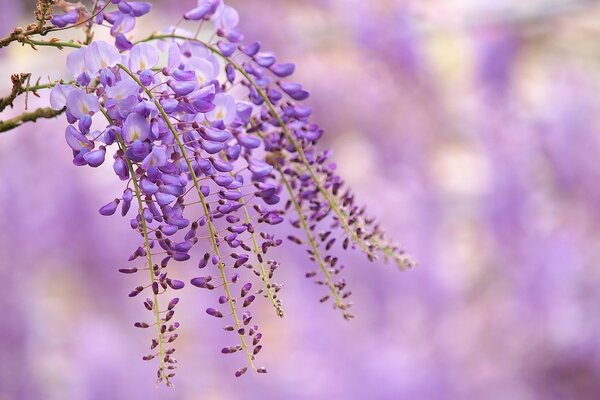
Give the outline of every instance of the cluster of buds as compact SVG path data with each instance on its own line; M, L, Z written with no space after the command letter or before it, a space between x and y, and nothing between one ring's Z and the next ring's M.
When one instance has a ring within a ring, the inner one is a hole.
M123 183L123 193L100 208L100 214L107 216L120 212L141 240L128 259L135 266L119 269L124 274L145 274L144 282L132 290L129 297L142 297L150 318L134 323L137 328L154 330L146 360L158 360L157 379L170 385L177 366L173 346L179 325L174 319L179 298L169 293L183 289L186 283L174 277L172 264L192 260L199 270L190 285L215 294L214 303L207 306L206 315L225 320L224 330L231 334L232 344L221 349L223 354L244 354L244 365L234 373L239 377L249 369L265 374L266 368L254 366L262 348L260 327L252 321L252 306L259 297L268 300L277 316L285 315L280 295L281 285L272 280L280 262L267 255L270 249L284 244L269 228L287 220L301 233L288 236L288 241L304 246L316 269L305 275L326 289L319 301L331 301L347 320L352 317L346 280L339 277L343 269L338 251L356 247L374 261L380 254L404 268L412 264L399 247L389 241L377 223L366 214L366 208L357 206L353 195L335 171L330 152L317 150L323 130L311 120L312 108L302 104L310 95L300 84L291 80L296 65L278 61L274 53L263 51L259 42L247 43L237 27L239 20L236 10L219 0L199 0L197 6L184 14L183 19L195 24L212 23L214 35L208 41L178 27L137 40L129 36L138 18L151 11L150 3L119 0L99 1L89 11L80 4L57 2L62 13L51 16L52 25L64 29L77 25L86 28L86 42L46 42L50 45L73 48L66 61L73 80L54 84L50 96L52 109L65 112L68 125L64 133L76 166L99 167L112 157L113 174ZM109 26L114 42L91 40L94 25Z

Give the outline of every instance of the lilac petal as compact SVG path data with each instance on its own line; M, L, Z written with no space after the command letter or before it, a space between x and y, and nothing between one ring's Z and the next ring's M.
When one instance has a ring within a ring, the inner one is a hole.
M95 95L91 94L87 94L82 90L73 90L67 97L67 108L70 114L74 117L78 119L87 116L92 115L99 110L99 103L98 99Z
M130 56L129 65L131 70L135 72L141 71L153 68L157 64L159 60L159 54L155 47L147 43L139 43L132 48L130 52Z
M143 170L148 170L152 167L160 167L164 166L167 162L167 156L165 148L161 146L156 146L152 149L151 153L146 156L142 162L141 166Z
M117 49L109 43L104 41L94 41L87 49L84 55L85 66L90 72L95 73L105 68L112 67L119 63L121 59Z
M74 89L71 85L56 84L52 89L50 95L50 102L52 109L59 110L65 107L67 102L67 97Z
M123 126L122 131L122 137L126 142L131 143L137 140L143 140L147 139L150 135L150 126L146 118L136 113L131 113L126 119Z
M76 50L70 53L67 57L67 65L68 69L72 76L77 77L86 72L84 58L87 50L86 46Z
M94 146L93 142L92 142L75 128L70 124L65 131L65 138L69 146L75 151L79 151L85 148L86 149L91 150Z
M223 121L224 124L227 125L231 124L235 118L237 111L236 102L234 97L230 95L222 93L218 93L220 94L215 95L214 101L215 109L207 113L207 118L211 121Z
M236 27L239 23L239 15L233 7L225 5L221 10L221 12L216 17L214 22L216 27L225 31L228 31Z

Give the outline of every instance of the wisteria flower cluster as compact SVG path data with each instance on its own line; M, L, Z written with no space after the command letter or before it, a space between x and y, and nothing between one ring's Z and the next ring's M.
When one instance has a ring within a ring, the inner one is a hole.
M317 145L324 131L310 119L313 109L302 104L310 94L291 78L296 65L278 61L273 53L263 50L259 42L248 42L237 28L239 14L220 0L198 0L197 6L184 14L179 24L137 41L130 34L138 19L151 11L151 3L120 0L96 1L91 10L76 2L39 0L36 16L38 22L24 29L18 27L0 46L15 42L36 46L70 48L66 61L72 79L32 86L15 85L15 95L50 88L50 117L64 112L68 123L64 133L75 165L95 168L108 163L123 186L123 192L99 209L101 215L122 214L141 240L129 257L130 265L119 270L125 274L140 274L139 283L128 296L142 299L148 313L134 325L153 332L148 354L142 358L158 362L157 379L171 385L177 366L174 344L178 336L179 323L174 318L179 299L176 293L186 286L171 265L190 260L198 269L189 286L214 293L214 301L204 309L207 315L222 320L231 344L221 349L222 354L242 354L245 362L234 374L241 377L248 369L265 374L266 369L255 364L261 350L263 332L252 316L252 304L262 298L269 302L278 316L285 316L278 283L273 280L280 263L271 257L270 249L288 242L304 246L315 269L305 275L324 288L320 302L331 302L344 318L350 319L350 290L341 275L340 249L355 248L365 253L370 261L382 256L404 269L413 263L356 201L353 194L335 170L330 151L321 151ZM32 37L78 26L85 30L85 41L36 40ZM299 234L278 239L270 228L287 220ZM113 41L93 40L95 28L108 27ZM214 33L209 41L198 38L206 29ZM195 34L180 27L183 21L197 30Z

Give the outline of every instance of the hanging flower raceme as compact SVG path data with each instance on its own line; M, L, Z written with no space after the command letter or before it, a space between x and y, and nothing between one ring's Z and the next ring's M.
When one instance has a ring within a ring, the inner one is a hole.
M341 274L340 249L358 248L374 261L380 254L397 262L401 267L410 266L410 261L356 202L330 161L331 152L316 149L323 131L309 119L313 110L299 103L310 96L301 84L293 82L294 64L278 62L274 54L263 50L258 42L246 44L237 28L239 17L236 11L219 0L202 0L182 17L193 25L211 24L217 42L203 40L179 27L136 41L129 35L137 18L150 12L150 3L112 0L112 4L99 1L92 13L78 6L64 7L65 14L52 17L54 25L68 27L88 15L83 25L110 24L114 43L95 41L77 47L66 58L73 81L54 85L49 99L54 110L66 109L67 126L64 133L76 166L99 167L112 157L112 171L123 184L123 192L98 210L107 217L120 211L141 239L129 258L131 265L119 270L126 274L140 274L140 283L128 296L142 298L149 315L134 326L153 332L149 352L143 359L158 361L157 379L170 384L177 365L174 346L179 325L174 318L179 299L174 293L186 285L176 278L171 264L190 261L199 268L190 286L214 293L214 302L206 306L206 315L223 320L231 344L222 349L222 354L241 354L245 362L234 374L239 377L249 369L264 373L267 369L254 365L262 346L262 333L252 317L252 306L259 297L268 300L278 317L285 314L279 295L282 286L272 280L280 263L267 255L270 249L283 244L268 228L287 220L301 232L287 239L305 247L316 269L306 275L325 288L320 302L332 301L346 319L351 318L348 287Z

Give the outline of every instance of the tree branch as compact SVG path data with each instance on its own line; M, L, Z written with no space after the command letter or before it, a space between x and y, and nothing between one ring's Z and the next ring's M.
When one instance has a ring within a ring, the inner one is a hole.
M13 74L11 77L12 85L13 85L10 95L0 98L0 111L2 111L8 106L12 106L15 99L18 95L22 93L27 90L23 86L27 80L31 77L31 73L23 73L19 74Z
M3 121L0 121L0 133L8 131L16 128L27 122L35 122L41 118L46 118L48 119L53 118L61 114L65 111L65 108L59 110L55 110L49 107L45 108L39 108L31 112L25 112L11 119Z

